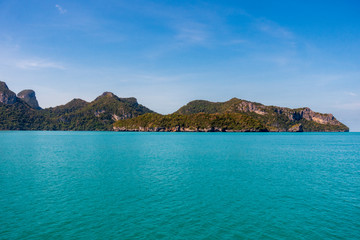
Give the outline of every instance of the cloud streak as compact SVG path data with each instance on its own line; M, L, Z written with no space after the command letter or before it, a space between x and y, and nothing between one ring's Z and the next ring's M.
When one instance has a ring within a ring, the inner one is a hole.
M267 34L274 37L282 39L292 39L294 38L294 34L292 32L285 28L281 26L275 22L262 18L264 19L257 20L257 26L258 30Z
M59 5L57 3L55 6L58 10L60 14L64 14L68 11Z
M66 68L62 65L61 64L46 60L40 59L34 59L32 60L21 60L17 62L15 64L18 68L31 70L42 69L50 68L53 69L60 69L62 70Z
M206 41L209 37L209 33L205 30L205 26L201 24L196 24L192 23L194 24L187 24L180 27L176 29L177 31L176 39L180 41L180 42L192 44L202 43Z

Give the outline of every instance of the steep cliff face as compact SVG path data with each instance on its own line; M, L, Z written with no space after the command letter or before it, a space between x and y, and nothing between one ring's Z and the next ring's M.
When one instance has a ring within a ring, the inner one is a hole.
M276 107L274 107L274 111L275 113L280 115L284 115L291 121L299 121L303 119L308 121L312 121L321 124L337 125L341 125L341 121L340 123L332 114L325 114L312 111L310 108L304 107L306 108L295 109Z
M41 109L36 98L35 92L33 90L27 89L28 90L24 90L17 94L17 97L21 99L25 102L31 107L35 109Z
M243 113L253 112L257 114L263 115L267 114L266 112L266 108L264 105L247 101L241 100L240 99L240 103L238 100L238 102L234 104L236 112L245 112Z
M14 104L17 100L16 94L10 90L9 89L5 82L0 81L0 103L7 104Z
M316 122L321 124L340 125L341 123L331 114L323 114L312 111L310 108L305 108L301 110L300 109L299 116L307 120Z

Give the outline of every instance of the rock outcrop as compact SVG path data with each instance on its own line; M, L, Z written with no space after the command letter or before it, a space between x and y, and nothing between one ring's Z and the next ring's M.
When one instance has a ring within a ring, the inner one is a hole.
M300 111L300 116L305 119L307 120L316 122L322 124L326 124L337 125L342 124L337 120L336 120L334 116L331 114L326 114L318 113L313 111L309 108L305 108Z
M28 90L24 90L17 94L17 97L21 99L28 104L31 108L36 109L41 109L36 98L35 92L33 90L27 89Z
M14 104L17 100L16 94L10 90L9 89L5 82L0 81L0 103L7 104Z
M282 114L286 116L290 121L299 121L303 119L321 124L340 125L341 125L341 121L340 123L332 114L325 114L312 111L310 108L304 107L306 108L295 109L276 107L275 106L274 112L281 115Z
M254 104L256 103L245 101L244 100L242 101L236 105L235 104L237 112L245 112L245 113L249 112L253 112L261 115L265 115L266 113L265 108L264 106L259 104Z
M303 128L302 124L296 124L294 125L288 129L288 132L303 132Z

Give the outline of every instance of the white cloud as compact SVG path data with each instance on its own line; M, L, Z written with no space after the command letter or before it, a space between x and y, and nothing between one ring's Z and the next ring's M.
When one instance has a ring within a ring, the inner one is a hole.
M66 68L62 65L58 63L53 62L46 60L40 59L42 60L35 59L37 60L23 60L17 61L15 65L19 68L25 69L29 69L31 70L48 68L59 69L64 69Z
M57 3L55 6L58 10L60 14L64 14L68 11L59 5Z

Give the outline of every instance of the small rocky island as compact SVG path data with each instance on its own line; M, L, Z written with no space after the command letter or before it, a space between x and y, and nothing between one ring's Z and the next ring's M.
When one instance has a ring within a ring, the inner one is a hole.
M136 98L120 98L110 92L104 93L90 103L80 99L74 99L67 104L51 108L42 109L39 105L34 91L29 89L21 91L17 95L8 88L5 82L0 82L0 130L61 130L84 131L134 131L169 132L346 132L350 129L340 122L331 114L317 113L306 107L294 109L274 106L266 106L262 104L234 98L224 102L213 102L202 100L197 100L190 102L172 114L161 115L138 103Z

